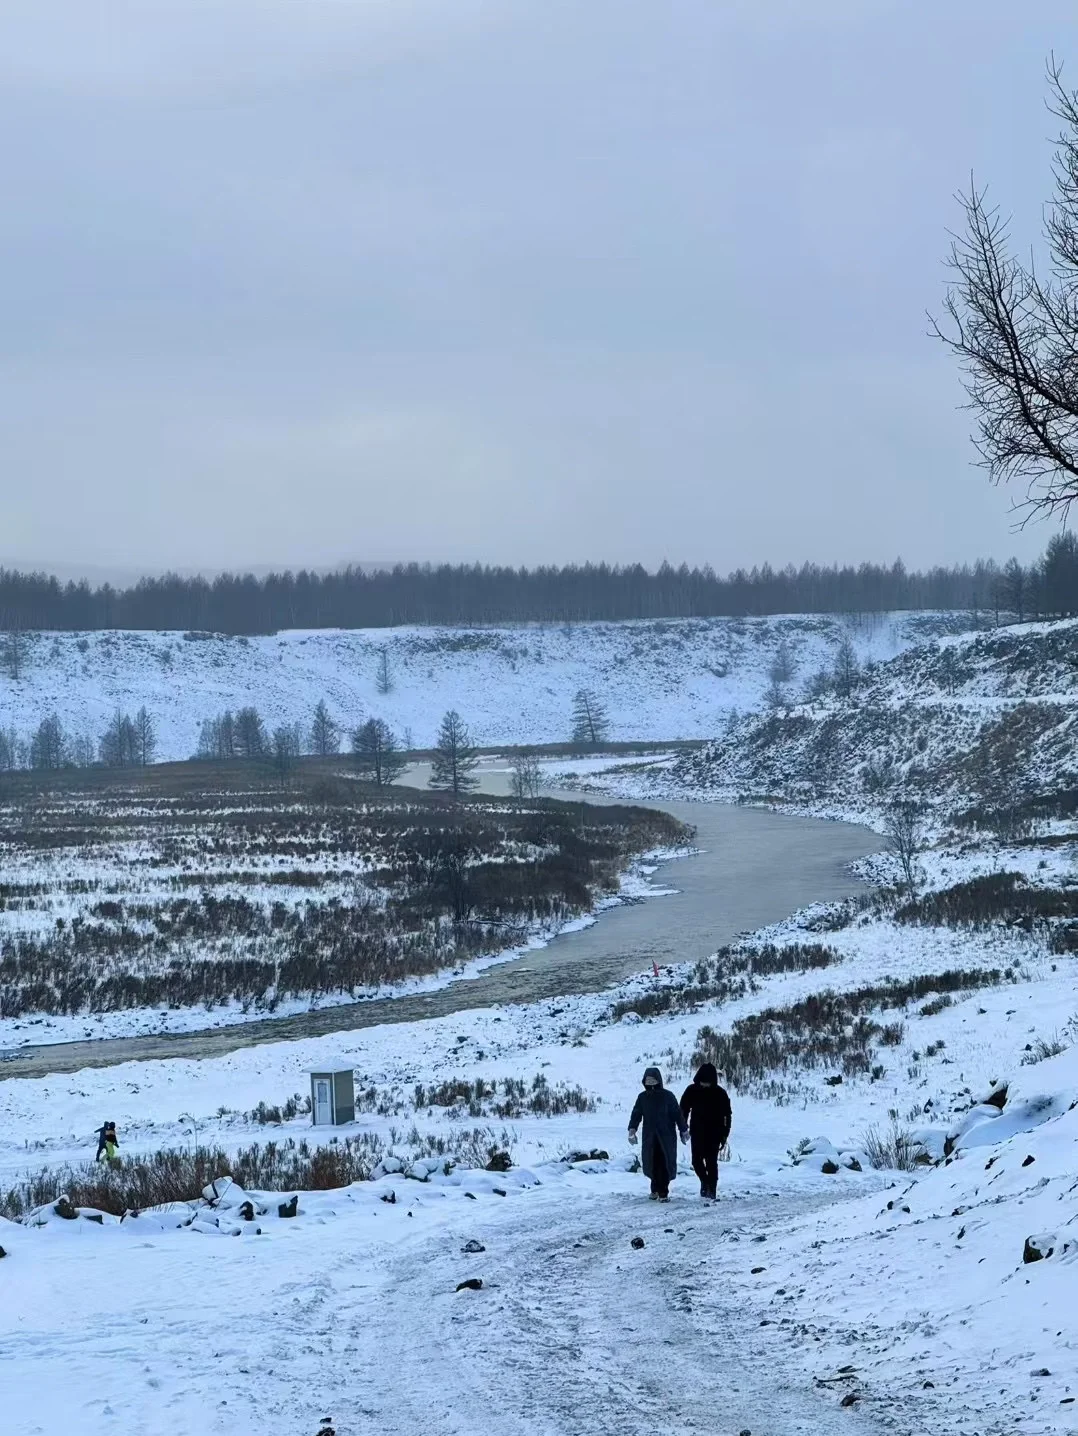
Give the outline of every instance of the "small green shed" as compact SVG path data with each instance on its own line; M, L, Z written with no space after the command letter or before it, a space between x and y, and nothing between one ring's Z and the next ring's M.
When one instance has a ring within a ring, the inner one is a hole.
M355 1121L354 1068L344 1063L328 1063L311 1072L311 1101L312 1121L313 1125L341 1125Z

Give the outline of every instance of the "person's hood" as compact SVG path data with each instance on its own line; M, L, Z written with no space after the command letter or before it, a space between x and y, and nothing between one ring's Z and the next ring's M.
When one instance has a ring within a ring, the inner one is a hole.
M718 1086L718 1077L716 1067L711 1063L703 1063L696 1073L693 1080L695 1084L707 1083L713 1086Z
M650 1066L645 1070L641 1084L647 1086L649 1078L654 1078L658 1088L663 1088L663 1083L661 1073L659 1069L654 1066Z

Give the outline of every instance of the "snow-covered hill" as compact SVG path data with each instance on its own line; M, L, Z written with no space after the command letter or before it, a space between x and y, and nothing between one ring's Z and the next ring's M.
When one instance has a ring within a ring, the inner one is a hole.
M816 701L741 716L707 747L686 756L657 777L657 789L694 792L701 796L764 797L869 821L894 799L915 800L944 810L1019 808L1040 794L1055 794L1078 786L1078 622L1071 620L935 639L905 651L861 677L847 697L831 694Z
M905 614L849 619L820 616L609 623L469 629L424 628L294 631L253 638L162 632L45 633L27 636L20 679L0 669L0 727L26 737L44 717L56 713L68 734L97 740L117 709L132 713L144 705L157 723L159 760L187 759L195 750L202 719L253 703L269 725L308 721L320 697L347 729L375 714L419 747L431 744L445 710L457 707L480 745L564 741L570 736L572 695L582 686L593 690L607 708L614 740L659 740L711 737L731 712L755 711L763 702L776 649L785 642L795 670L794 687L829 665L847 637L863 662L882 662L961 626L961 614ZM392 691L379 693L378 674L383 648L387 656Z

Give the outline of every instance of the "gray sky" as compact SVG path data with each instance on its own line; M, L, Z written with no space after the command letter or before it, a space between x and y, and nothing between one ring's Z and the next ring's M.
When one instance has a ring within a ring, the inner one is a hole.
M528 562L586 559L738 563L904 557L911 565L1040 550L1052 529L1012 536L1007 497L975 470L953 361L925 336L925 308L938 304L953 193L975 168L1032 239L1050 176L1042 65L1050 48L1078 63L1074 0L950 0L945 4L865 0L235 0L7 0L0 18L0 420L4 468L0 539L2 560L129 570L420 558Z

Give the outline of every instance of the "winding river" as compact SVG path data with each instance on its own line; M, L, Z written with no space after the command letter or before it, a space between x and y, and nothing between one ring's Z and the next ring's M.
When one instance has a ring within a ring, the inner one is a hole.
M696 827L699 852L662 867L655 880L677 893L609 909L590 927L558 936L544 948L430 992L329 1007L317 1011L183 1033L51 1044L27 1048L0 1067L0 1078L40 1076L136 1060L213 1057L247 1046L448 1015L459 1010L552 998L603 989L652 965L701 959L738 934L779 919L812 901L838 899L859 888L847 864L880 848L882 839L866 828L728 805L664 801L648 804L673 814ZM508 792L508 770L492 762L481 769L481 789L492 794ZM550 796L573 802L601 803L613 801L598 794L552 792ZM427 774L421 764L407 775L418 787L425 784Z

